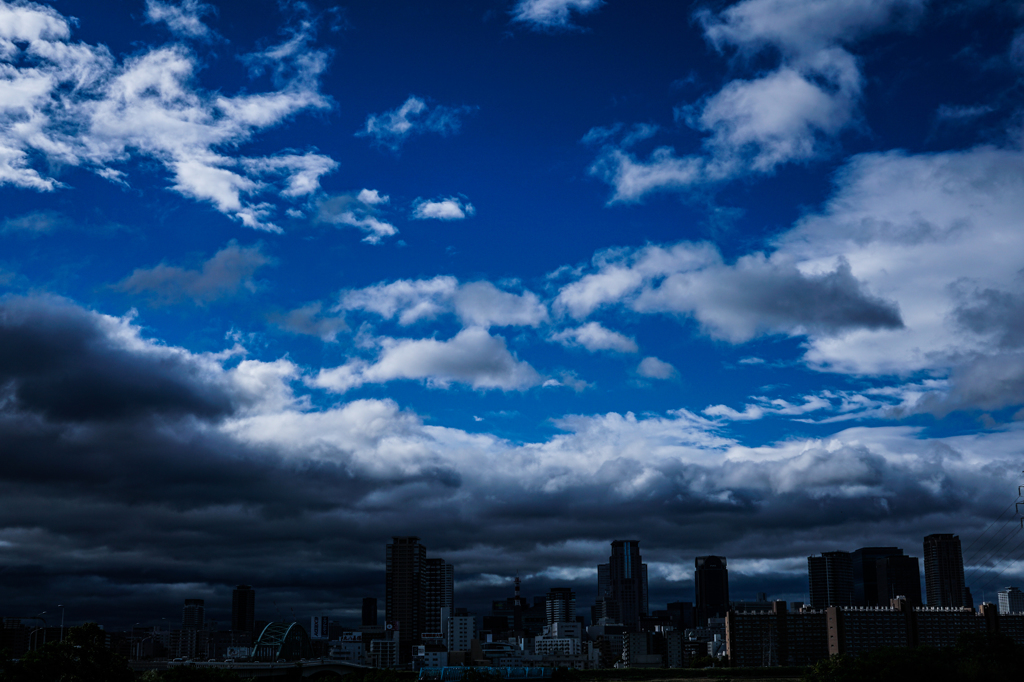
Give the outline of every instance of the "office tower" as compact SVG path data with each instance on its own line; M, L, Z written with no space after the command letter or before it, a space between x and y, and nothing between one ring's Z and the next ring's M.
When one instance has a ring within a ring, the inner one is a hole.
M254 608L255 600L255 592L250 585L239 585L232 591L231 630L235 632L253 634L255 626Z
M441 609L446 607L453 608L453 566L438 558L427 559L425 564L426 574L425 609L423 632L428 633L440 633L442 629L441 616Z
M1024 612L1024 593L1018 587L1007 587L997 593L998 601L998 613L1003 614L1020 613Z
M426 548L419 541L419 537L408 536L404 537L393 537L393 542L386 547L386 621L399 631L399 654L403 663L411 659L411 644L420 640L425 621L426 565Z
M641 616L647 615L648 590L646 565L642 561L637 541L613 541L611 545L612 552L608 564L608 584L611 595L610 600L618 614L620 623L630 630L636 630L639 626Z
M876 562L887 557L903 555L903 549L896 547L869 547L856 550L852 554L853 598L853 604L857 606L889 606L889 597L885 596L885 585L880 587L877 581L878 575Z
M953 534L935 534L924 537L925 580L928 606L961 607L965 605L965 580L961 545L959 537Z
M876 574L876 580L879 606L887 606L893 598L904 596L910 606L922 606L922 598L919 561L918 557L902 556L897 555L875 560Z
M362 601L362 618L361 623L363 627L374 627L378 625L378 613L377 598L373 597L364 597Z
M822 553L820 557L816 556L808 557L809 594L811 606L817 610L833 606L853 606L853 589L852 556L850 552L835 551Z
M199 630L203 629L205 622L205 603L203 599L185 599L184 603L182 623L182 629L188 629Z
M709 618L719 618L724 617L729 608L729 591L727 561L725 557L709 555L696 557L694 580L695 584L696 614L697 627L706 627Z
M548 626L558 623L576 622L575 592L568 588L553 588L548 591L545 604L546 612L546 621Z

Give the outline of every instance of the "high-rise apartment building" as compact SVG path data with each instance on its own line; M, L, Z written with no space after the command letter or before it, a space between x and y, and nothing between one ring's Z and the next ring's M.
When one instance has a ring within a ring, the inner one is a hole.
M928 605L943 607L964 607L966 594L962 552L959 536L952 534L935 534L924 537L925 579Z
M393 542L386 546L386 621L399 631L399 653L403 663L411 657L411 645L421 638L425 622L426 570L426 547L419 542L419 537L393 537Z
M999 614L1009 614L1024 613L1024 593L1018 587L1007 587L997 593Z
M697 627L706 627L709 618L723 618L729 609L729 589L727 563L726 557L710 555L696 557L694 578L696 603L695 607Z
M442 633L441 608L454 608L454 571L452 565L439 558L427 559L425 565L426 571L424 633Z
M618 540L612 542L608 566L608 590L612 604L607 611L617 613L619 622L629 629L634 630L639 627L640 617L648 614L648 590L647 567L642 561L638 542L631 540L624 541Z
M833 606L853 606L853 581L852 554L846 551L823 552L821 556L808 557L809 598L811 606L816 609L822 609Z
M362 604L361 623L363 627L373 627L378 625L378 606L376 597L363 597Z
M547 621L547 625L551 626L556 623L571 623L576 621L576 617L575 592L568 588L553 588L548 591L545 604Z
M239 585L232 591L231 631L238 633L247 633L251 638L255 627L255 592L251 585Z

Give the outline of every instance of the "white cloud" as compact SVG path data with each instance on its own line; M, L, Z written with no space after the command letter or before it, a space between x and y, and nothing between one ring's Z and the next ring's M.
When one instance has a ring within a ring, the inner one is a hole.
M476 212L472 204L455 197L449 197L444 199L434 200L427 200L417 199L413 206L413 218L420 219L460 220L472 215Z
M446 276L441 276L428 280L399 280L386 284L382 283L361 289L342 292L338 308L346 310L362 310L375 313L386 319L394 319L397 315L399 324L406 326L424 319L431 319L448 310L450 303L458 286L457 278Z
M321 198L318 203L316 221L329 224L354 227L366 233L362 241L372 244L380 244L384 238L398 234L398 228L380 217L381 207L389 202L389 196L380 194L377 190L364 189L356 194L344 194Z
M639 364L637 368L637 373L641 376L652 379L669 379L678 375L677 370L669 363L663 361L655 357L651 356L643 359Z
M632 339L620 333L608 329L596 322L590 322L577 328L567 329L552 335L551 339L566 346L580 346L592 352L607 350L623 353L637 353L638 349L636 342Z
M471 327L461 331L450 340L421 339L415 340L386 338L379 340L381 351L375 362L369 363L359 360L353 360L340 367L321 371L310 383L315 386L340 393L367 383L381 383L401 379L424 380L431 387L447 388L452 383L466 384L476 389L522 390L541 384L542 378L529 364L517 360L508 350L503 338L492 336L483 328Z
M538 326L548 319L547 307L529 290L519 294L502 291L489 282L475 282L460 284L455 277L439 276L429 280L399 280L345 292L340 296L339 309L373 312L387 319L398 319L399 324L406 326L425 319L432 319L442 314L455 313L464 325L487 328L493 326Z
M599 8L604 4L604 0L519 0L513 11L513 21L530 24L534 29L569 28L573 27L571 13L587 14Z
M178 4L156 0L146 0L146 7L145 11L147 20L153 23L165 23L171 32L182 37L197 39L211 39L216 35L202 20L203 15L214 13L215 8L195 0L183 0Z
M645 161L626 151L633 141L628 134L616 143L613 130L602 137L606 144L589 170L614 188L609 202L637 202L651 192L684 190L693 186L724 181L749 173L772 173L781 164L809 161L827 152L842 131L856 125L864 81L856 58L844 45L870 33L905 23L921 9L924 0L900 0L833 2L818 0L744 0L717 14L704 10L697 12L707 38L718 50L733 46L747 59L769 49L777 50L781 61L775 70L749 80L738 79L728 82L721 90L697 103L679 108L677 114L691 127L706 134L703 154L677 156L671 147L659 147Z
M315 27L308 21L291 31L290 40L247 58L254 65L274 54L276 91L229 96L194 86L200 65L194 53L179 45L149 48L118 63L105 47L71 42L69 22L55 10L32 4L16 5L0 4L0 22L6 39L13 41L3 53L4 73L0 80L0 182L42 191L57 190L60 181L41 173L38 167L83 166L112 181L126 184L128 176L117 167L136 156L156 160L171 172L173 190L211 205L254 229L280 231L271 219L275 206L259 197L293 199L315 190L318 177L334 168L334 161L316 154L246 158L235 150L265 128L278 125L304 109L329 107L329 100L319 92L318 77L328 62L325 52L309 47ZM186 20L198 17L205 7L192 1L179 5L150 2L151 20L167 21L182 30L200 30Z
M367 117L364 127L355 135L371 138L375 144L397 151L413 135L431 132L446 136L455 134L461 129L461 117L473 110L473 107L448 107L437 105L431 107L424 99L411 95L402 105L395 109L378 114L372 114Z
M455 312L463 324L487 328L493 326L523 326L536 327L548 320L547 308L533 292L525 291L521 294L515 294L501 290L488 282L472 282L461 285L453 297Z

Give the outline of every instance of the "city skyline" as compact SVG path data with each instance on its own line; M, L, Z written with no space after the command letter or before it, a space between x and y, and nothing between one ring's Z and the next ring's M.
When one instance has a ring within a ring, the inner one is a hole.
M455 3L361 0L0 0L0 611L31 615L63 605L68 619L125 623L173 617L184 599L204 599L208 617L225 623L234 586L253 585L257 609L272 615L332 613L358 620L364 595L384 596L384 538L416 536L453 570L456 600L478 609L517 574L530 595L569 586L586 614L597 590L595 566L610 562L609 542L640 542L646 574L630 573L629 607L691 599L696 557L727 557L731 599L749 600L760 591L792 602L807 599L807 558L827 552L897 547L926 564L921 538L940 533L961 537L965 583L977 603L1024 579L1024 534L1017 511L1024 445L1024 16L1018 4L929 0L465 0ZM885 576L914 569L891 556Z

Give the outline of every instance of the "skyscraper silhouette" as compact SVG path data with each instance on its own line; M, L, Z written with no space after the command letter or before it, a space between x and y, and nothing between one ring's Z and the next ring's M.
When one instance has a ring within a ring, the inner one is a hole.
M251 638L255 625L255 615L254 611L255 597L255 592L250 585L238 585L232 593L231 631L238 633L247 633Z
M729 608L729 591L727 561L725 557L711 555L696 557L694 580L695 584L696 612L696 619L698 627L706 627L709 618L719 618L724 617Z
M393 542L386 546L386 621L398 629L400 661L405 662L411 658L411 644L421 638L425 621L426 569L426 549L414 535L404 537L393 537Z
M960 538L953 534L932 534L924 538L925 578L928 606L961 607L966 603L965 579Z
M640 617L648 614L648 590L647 567L642 561L638 541L612 541L607 573L607 591L610 595L611 606L608 610L611 617L615 618L629 629L635 630L639 627ZM599 578L603 572L599 565Z

